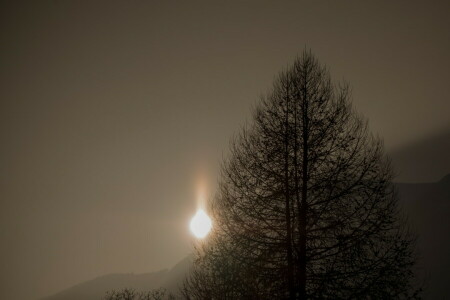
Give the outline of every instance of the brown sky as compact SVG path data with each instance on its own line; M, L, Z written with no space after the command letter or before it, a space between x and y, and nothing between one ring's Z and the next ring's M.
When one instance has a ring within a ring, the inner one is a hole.
M85 280L111 272L146 272L172 266L190 252L192 239L188 232L187 224L196 207L196 197L202 184L209 195L213 194L219 160L226 152L229 138L250 116L251 107L270 86L274 76L307 46L330 68L334 79L345 79L352 85L355 108L370 119L370 128L384 138L388 151L406 149L417 142L450 131L450 71L449 4L445 1L271 1L243 1L220 3L184 1L139 2L111 1L93 4L88 1L35 1L28 3L9 5L1 4L0 76L1 80L0 117L0 299L36 299ZM424 176L403 172L404 180L438 180L445 168L432 170Z

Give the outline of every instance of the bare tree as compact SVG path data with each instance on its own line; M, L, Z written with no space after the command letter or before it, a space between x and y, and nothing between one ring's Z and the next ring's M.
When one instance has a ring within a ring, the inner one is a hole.
M143 292L138 292L133 289L129 288L123 288L125 289L108 291L103 299L106 300L162 300L166 299L171 300L176 298L171 294L167 294L166 290L161 288Z
M255 110L253 125L246 128L231 142L231 156L223 163L218 194L212 202L210 211L214 219L214 230L209 240L199 247L194 271L185 283L184 294L194 299L272 298L287 299L383 299L416 297L413 287L414 239L407 229L399 213L390 164L384 153L382 141L368 132L367 122L352 109L348 84L332 84L328 70L309 52L305 51L292 66L278 76L272 89ZM232 289L226 293L223 288Z
M104 299L105 300L136 300L138 296L138 293L133 289L129 288L125 288L121 290L116 290L108 291L105 296Z

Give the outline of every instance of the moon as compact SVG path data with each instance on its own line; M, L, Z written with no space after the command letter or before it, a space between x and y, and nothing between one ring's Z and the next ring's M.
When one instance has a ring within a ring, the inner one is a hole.
M190 225L190 229L194 236L200 239L204 238L208 234L212 227L212 223L211 220L207 214L201 209L197 211L197 212L191 220Z

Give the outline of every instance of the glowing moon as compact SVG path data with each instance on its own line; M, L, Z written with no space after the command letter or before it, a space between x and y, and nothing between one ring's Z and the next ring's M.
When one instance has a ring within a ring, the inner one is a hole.
M197 212L190 222L190 229L193 234L198 238L203 238L208 234L211 229L212 225L211 219L208 216L204 211L200 209Z

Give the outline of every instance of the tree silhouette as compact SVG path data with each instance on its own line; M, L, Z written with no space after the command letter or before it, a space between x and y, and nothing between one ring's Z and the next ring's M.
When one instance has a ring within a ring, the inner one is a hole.
M125 289L108 291L103 298L105 300L162 300L166 299L169 300L173 300L176 298L171 294L167 294L166 290L161 288L148 291L137 292L137 291L131 288L123 288Z
M352 109L348 84L332 84L329 73L310 52L306 51L291 66L277 77L271 90L255 110L253 124L244 128L231 144L231 155L222 165L218 192L210 207L214 222L213 232L205 243L197 247L197 255L193 272L185 282L184 293L188 299L229 299L242 298L265 299L359 299L363 298L382 299L418 297L413 287L414 239L400 217L390 164L384 153L382 141L368 132L367 122Z

